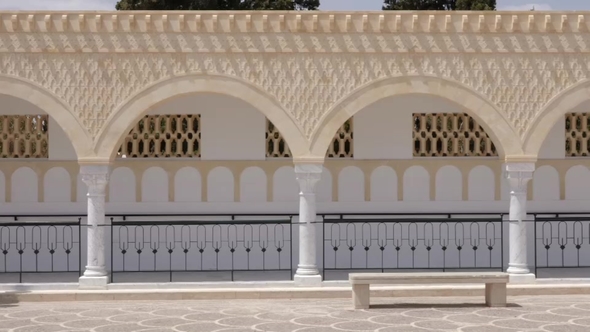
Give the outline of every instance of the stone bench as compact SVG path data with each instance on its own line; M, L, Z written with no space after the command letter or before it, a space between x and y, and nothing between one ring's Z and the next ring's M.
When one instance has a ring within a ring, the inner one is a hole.
M492 307L502 307L506 306L507 296L506 286L509 279L508 274L501 272L455 272L433 273L425 272L423 273L353 273L349 274L349 280L352 286L352 290L353 304L355 309L368 309L370 305L370 284L380 285L417 284L460 284L485 283L485 297L486 305Z

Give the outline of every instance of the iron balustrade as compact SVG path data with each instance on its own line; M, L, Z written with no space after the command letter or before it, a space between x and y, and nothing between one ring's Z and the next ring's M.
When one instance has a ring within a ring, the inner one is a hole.
M534 230L535 252L535 275L539 269L586 268L590 268L590 215L558 214L535 214Z
M236 272L282 272L288 280L293 277L292 256L293 249L291 216L262 216L257 219L235 220L235 216L229 216L232 220L216 220L212 215L201 220L143 221L116 221L112 219L111 226L111 281L117 281L116 274L141 272L166 273L170 282L174 281L174 275L181 273L196 273L213 272L229 274L231 281L234 281Z
M503 270L503 229L502 214L489 217L447 216L391 215L373 216L341 215L335 219L331 216L326 215L323 224L323 250L324 278L328 279L326 273L337 271L372 270L383 272L393 270L438 270L443 271L459 269L476 269Z
M56 273L73 274L76 278L72 281L76 281L82 272L82 257L81 242L82 235L81 216L74 222L21 222L15 217L15 222L0 222L0 282L16 282L10 276L17 276L18 283L23 283L23 277L31 274L50 273Z
M293 243L293 237L298 235L298 224L292 222L293 214L245 214L153 215L112 215L104 225L107 244L107 262L113 281L121 282L125 273L147 272L164 273L167 280L176 282L175 276L187 272L192 273L219 272L234 280L241 272L278 272L281 278L289 279L293 276L297 242ZM482 269L501 270L504 264L504 238L508 238L508 227L502 221L504 214L462 214L322 214L324 221L316 224L318 236L322 236L323 245L320 253L324 258L317 263L327 280L339 271L372 270L376 271ZM80 223L85 216L73 215L39 215L9 216L3 215L0 224L0 283L28 282L34 279L34 275L66 274L69 281L75 281L84 269L87 242L85 224ZM534 219L525 221L529 227L528 242L534 253L534 268L537 275L539 269L590 268L590 214L576 213L533 214ZM43 276L42 281L51 282L57 279ZM269 280L266 274L255 278L259 280Z

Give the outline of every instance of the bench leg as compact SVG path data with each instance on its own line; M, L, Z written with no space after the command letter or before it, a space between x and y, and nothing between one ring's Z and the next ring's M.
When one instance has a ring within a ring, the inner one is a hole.
M362 284L360 285L352 285L352 293L353 303L354 309L369 309L370 304L370 289L368 284Z
M505 283L490 283L485 285L485 299L487 307L506 307L507 301L507 288Z

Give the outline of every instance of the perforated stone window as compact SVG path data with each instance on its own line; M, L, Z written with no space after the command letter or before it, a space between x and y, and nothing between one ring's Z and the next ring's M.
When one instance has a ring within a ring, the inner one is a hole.
M353 120L351 118L340 127L330 145L326 154L327 158L353 158ZM266 141L267 145L266 158L288 158L292 157L290 150L286 141L282 136L277 128L267 119L266 134Z
M2 115L0 118L0 154L2 158L48 158L48 115Z
M498 156L497 151L491 139L481 126L472 117L467 114L461 113L415 113L413 116L413 136L414 144L413 155L416 157L469 157Z
M590 113L570 113L566 114L565 125L565 130L566 134L565 141L566 156L571 157L590 156Z
M353 158L353 122L352 118L344 123L337 131L333 140L328 149L327 154L327 158Z
M118 156L125 158L196 158L200 157L200 148L201 134L200 115L183 114L181 115L147 115L139 121L133 129L128 134L119 150Z
M277 127L271 122L267 118L266 125L266 144L267 148L266 155L267 158L291 158L291 153L286 141L284 139L280 133Z

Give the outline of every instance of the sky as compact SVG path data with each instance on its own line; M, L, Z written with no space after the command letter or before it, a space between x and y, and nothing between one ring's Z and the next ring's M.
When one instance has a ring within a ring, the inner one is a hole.
M0 0L0 10L113 10L117 0ZM497 0L498 10L529 10L534 7L537 10L590 10L590 0ZM383 0L321 0L321 10L380 10Z

